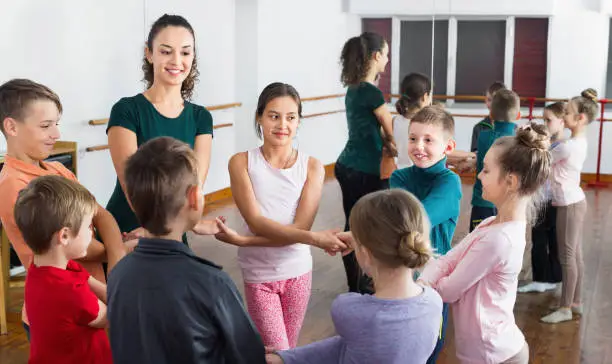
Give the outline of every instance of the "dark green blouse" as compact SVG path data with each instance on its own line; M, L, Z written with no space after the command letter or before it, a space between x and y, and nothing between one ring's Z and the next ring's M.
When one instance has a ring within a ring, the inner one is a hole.
M117 126L133 131L137 137L137 146L157 137L164 136L172 137L182 141L194 148L196 136L203 134L213 134L213 123L211 113L204 107L185 101L183 110L177 118L168 118L159 113L150 101L145 98L142 93L135 96L122 98L112 108L107 129L107 133L110 128ZM107 209L115 218L122 232L129 232L141 226L129 205L118 180L117 179L115 188L107 205Z
M337 161L339 163L347 167L361 172L378 176L380 175L380 165L382 157L382 139L379 121L373 111L386 103L382 92L375 86L367 82L362 82L358 85L349 87L345 99L346 112L348 127L348 140Z

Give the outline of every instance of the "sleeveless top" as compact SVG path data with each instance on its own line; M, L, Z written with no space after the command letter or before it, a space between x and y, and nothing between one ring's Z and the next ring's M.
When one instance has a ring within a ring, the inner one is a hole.
M398 115L393 118L393 132L398 154L396 161L397 167L399 169L407 168L413 165L408 153L408 139L410 120L401 115Z
M262 215L284 225L288 225L293 223L304 185L307 178L309 156L299 152L297 160L292 167L285 169L278 169L271 166L262 154L260 148L248 151L248 172L254 193ZM312 271L312 259L310 246L297 242L291 245L278 247L239 247L238 252L238 262L242 270L244 281L248 283L261 283L279 281L297 277ZM253 235L243 219L243 233L247 235Z

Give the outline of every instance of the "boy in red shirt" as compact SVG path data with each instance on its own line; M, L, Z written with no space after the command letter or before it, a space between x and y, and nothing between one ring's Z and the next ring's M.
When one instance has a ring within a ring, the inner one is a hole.
M2 199L0 206L0 220L7 235L23 266L28 270L33 254L15 223L13 210L19 191L35 178L48 175L58 175L76 182L76 176L59 162L44 162L49 155L60 136L58 124L62 111L62 106L58 96L46 86L26 79L14 79L0 85L0 130L7 141L7 152L4 158L4 165L0 173L0 195ZM91 275L102 282L106 282L101 262L108 261L110 270L118 260L124 256L127 251L119 249L104 249L112 246L123 246L121 233L112 215L98 204L93 220L93 225L104 243L93 239L89 246L86 259L79 261ZM26 332L29 336L27 310L23 310L22 318Z
M85 257L92 238L92 220L98 206L93 195L78 183L59 176L38 177L21 191L15 205L14 214L15 220L28 246L34 254L32 262L28 270L25 288L25 301L31 328L30 364L41 363L113 363L109 341L104 329L107 325L106 310L106 285L95 279L79 264L72 260Z

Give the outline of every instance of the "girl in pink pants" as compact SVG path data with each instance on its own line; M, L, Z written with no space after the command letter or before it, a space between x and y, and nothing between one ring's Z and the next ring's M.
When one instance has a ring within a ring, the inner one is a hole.
M281 83L273 83L266 87L260 95L256 112L255 129L263 143L261 147L234 155L229 162L229 168L232 193L236 204L246 224L245 234L241 235L230 229L219 220L220 233L216 235L217 239L239 246L238 259L243 274L248 311L262 337L265 345L280 350L296 347L311 291L312 258L309 244L332 252L347 248L332 231L310 232L320 200L324 178L324 169L321 162L293 148L292 144L301 116L301 102L298 93L292 86Z

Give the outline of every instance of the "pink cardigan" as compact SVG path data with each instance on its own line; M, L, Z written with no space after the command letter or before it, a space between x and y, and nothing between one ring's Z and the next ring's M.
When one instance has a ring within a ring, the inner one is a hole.
M515 323L513 309L516 298L518 279L522 266L523 255L526 243L526 222L516 221L490 225L496 217L492 217L482 222L476 229L445 255L428 263L419 279L429 284L438 291L444 302L450 303L453 311L457 357L463 363L498 364L517 354L525 345L525 338Z

